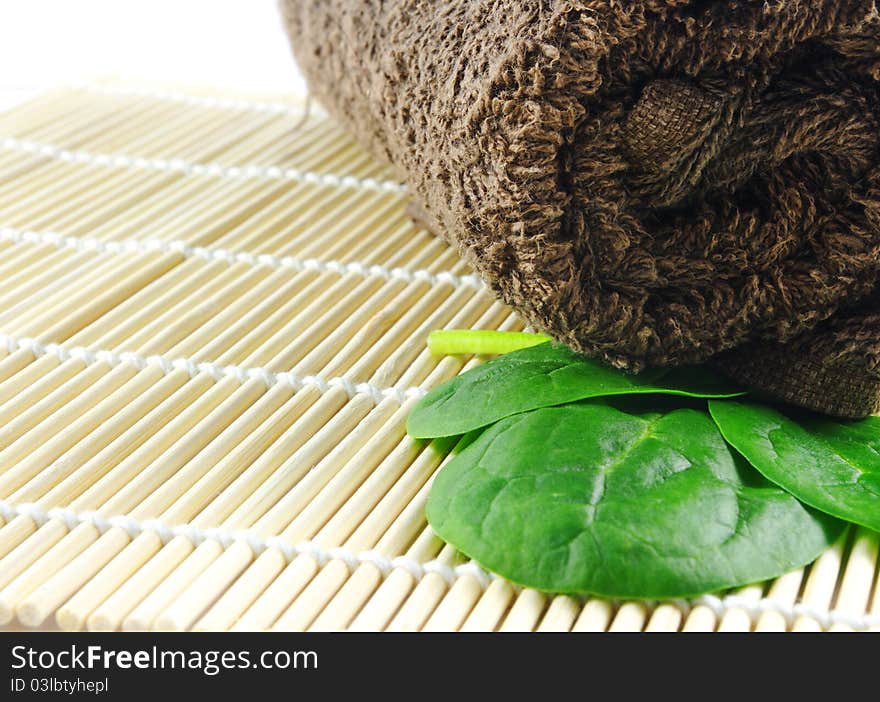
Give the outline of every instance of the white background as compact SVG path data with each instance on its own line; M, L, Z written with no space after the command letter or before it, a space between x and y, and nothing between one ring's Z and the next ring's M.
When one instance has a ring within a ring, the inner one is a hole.
M219 87L233 92L278 93L304 92L304 85L292 59L275 0L0 0L0 110L41 89L63 83L82 82L106 77Z

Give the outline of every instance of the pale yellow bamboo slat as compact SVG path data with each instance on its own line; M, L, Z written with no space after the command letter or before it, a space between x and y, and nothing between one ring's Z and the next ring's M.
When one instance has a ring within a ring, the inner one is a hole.
M224 519L222 526L229 528L249 526L264 509L273 503L273 493L283 493L285 485L295 481L296 477L311 469L316 469L324 461L338 464L350 458L361 444L388 418L388 408L384 408L350 430L345 438L331 453L327 454L328 441L346 427L335 423L326 425L308 437L286 436L274 448L282 455L292 455L290 443L302 444L294 462L286 461L278 465L274 476L278 477L263 484L267 487L252 494ZM253 554L245 546L237 545L227 550L217 562L212 564L212 570L220 579L228 580L236 576L238 572L252 560ZM352 418L365 416L364 406L353 408ZM269 458L266 462L277 463ZM206 513L205 520L211 519ZM208 580L212 577L206 573Z
M120 550L129 546L130 536L122 529L110 529L73 560L58 570L57 564L52 564L52 573L36 587L24 593L15 587L18 581L14 582L0 593L0 606L12 600L14 595L24 595L15 604L18 616L25 622L39 624L74 591L106 563ZM266 393L219 437L220 441L211 445L212 450L200 460L191 461L185 477L202 472L228 454L241 438L254 430L289 398L290 391L279 386L275 392ZM186 484L186 480L166 481L149 503L150 509L154 503L165 504L174 499L174 491L182 484ZM136 549L144 541L149 538L150 534L142 534L134 540L132 549ZM29 575L27 571L20 578Z
M880 535L864 528L856 528L853 542L849 552L845 570L842 571L837 600L839 610L855 616L868 610L878 557ZM838 622L829 628L833 631L846 631L852 628Z
M305 441L305 437L312 434L325 424L338 407L326 402L323 408L320 402L311 406L310 411L304 411L310 400L304 394L295 396L275 413L281 422L281 428L274 441L259 460L252 462L250 467L240 478L250 473L249 477L257 478L267 465L274 467L283 460L285 454L297 449ZM80 628L94 608L113 592L116 586L121 585L125 578L113 577L108 573L102 573L102 580L93 580L59 611L59 621L65 629ZM285 431L289 430L297 419L295 433L300 441L279 451L280 456L274 456L272 451L278 444ZM219 519L211 519L215 515L200 513L192 520L192 524L209 526L218 523ZM124 559L119 558L117 567L128 576L135 570ZM220 508L216 501L211 503L219 512ZM220 581L212 580L210 584L216 587ZM235 494L234 490L226 490L223 494ZM198 548L209 547L209 542L205 542ZM186 500L187 496L183 494L178 502ZM176 505L171 505L169 511L174 509ZM168 518L174 520L173 512ZM229 487L234 487L236 480ZM242 460L237 455L236 460Z
M185 595L179 598L156 618L154 626L160 629L185 629L194 624L200 614L221 592L214 588L219 580L225 585L231 583L238 573L228 568L225 563L220 567L211 568L202 573ZM375 422L365 426L365 434L358 437L362 441L376 430L387 418L387 413L390 408L381 406L372 411ZM372 452L375 444L368 443L363 450L364 454ZM340 430L348 429L350 433L354 428L354 423L348 426L339 426ZM217 577L222 572L224 577ZM371 441L376 442L375 436ZM366 468L371 464L365 464Z
M393 618L387 625L385 630L395 632L419 631L433 610L445 595L449 587L441 575L431 571L418 582L401 605ZM436 558L437 562L444 565L452 565L456 557L455 549L448 544L443 546Z
M845 533L831 548L821 555L817 561L810 567L803 589L801 600L804 604L827 610L831 607L834 595L844 558L848 533ZM792 631L820 631L820 623L808 616L798 616L792 626Z
M36 615L34 611L28 610L24 610L26 611L26 617L30 617L32 621ZM81 575L86 571L80 570L76 570L72 565L69 570L71 572L75 572ZM58 590L57 585L52 591L57 594Z
M198 436L192 436L192 444L187 444L183 452L185 455L198 449ZM86 490L86 494L72 503L74 506L81 505L93 497L94 490ZM6 566L4 569L4 574L14 573L16 569L8 560L12 559L14 561L13 555L11 553L9 557L4 559ZM131 490L127 491L124 488L122 491L118 491L118 487L116 487L117 492L113 493L114 497L117 503L122 501L125 499L125 495L130 494ZM228 396L233 389L229 386L233 384L230 381L224 388L222 383L216 394L223 395L224 391ZM210 399L206 398L206 402L214 406L218 401L213 394L209 394ZM201 402L196 402L193 409L198 408L201 413ZM161 439L156 440L163 440L167 439L167 434L162 434ZM120 466L120 472L125 466L125 460ZM135 456L139 456L140 450L135 452ZM240 405L236 408L240 410L241 406ZM148 449L143 447L145 452ZM95 476L89 476L90 479ZM250 399L254 399L252 395Z
M283 534L288 536L293 539L297 537L297 529L301 529L300 533L310 533L304 529L313 528L314 519L307 512L302 514L290 524ZM267 591L264 595L265 601L271 601L273 607L277 608L279 601L277 597L272 596L271 592ZM311 503L308 507L315 510L315 503ZM295 570L300 567L294 564L291 569ZM344 512L339 511L336 518L340 517ZM330 494L334 494L335 490L330 489ZM329 529L333 527L332 523L327 528ZM254 626L252 621L249 626ZM258 602L256 608L260 607ZM302 523L302 527L297 526ZM279 624L282 626L286 624Z
M63 346L94 346L100 348L116 349L122 343L157 318L161 317L176 298L192 292L194 288L209 281L212 272L211 267L202 267L201 271L197 270L194 276L180 285L174 285L178 278L175 271L164 277L162 286L148 286L139 293L138 298L141 303L131 312L125 303L106 315L101 321L74 335ZM32 407L85 367L83 362L73 359L63 362L53 356L45 356L35 361L31 352L23 350L14 354L26 367L0 384L0 418L5 418L7 425L21 407ZM79 390L71 389L69 397L79 394ZM30 413L42 418L46 413ZM61 402L65 395L60 393ZM138 347L128 347L133 351ZM59 405L52 405L56 410Z
M641 631L645 624L649 616L649 608L645 603L639 602L626 602L619 607L614 617L609 624L608 630L614 632L627 632Z
M614 614L614 605L610 602L606 600L591 598L585 602L577 619L572 627L572 631L588 631L593 632L606 630L612 619Z
M719 621L717 629L720 632L738 632L749 631L752 626L752 618L748 612L742 607L734 607L727 611ZM761 585L753 585L739 590L736 594L746 600L756 602L764 596L764 587Z
M195 402L108 474L93 484L70 504L74 509L87 509L102 506L111 514L137 503L139 485L127 479L161 456L166 457L168 467L185 463L225 427L219 420L200 425L201 420L212 415L228 418L241 412L254 397L240 394L234 398L230 397L236 387L235 381L229 380L216 386ZM11 552L3 561L5 576L0 582L4 585L35 560L33 550L39 555L43 553L36 549L25 549L27 542L18 548L26 553ZM54 535L50 547L68 532L61 520L52 520L39 529L38 534L49 531ZM65 556L73 557L77 551L61 548ZM45 560L54 565L55 560L52 554L47 554ZM161 481L161 473L151 479ZM98 535L92 531L92 541Z
M544 594L532 589L527 588L519 592L506 616L499 627L499 631L530 631L534 629L547 607L548 597Z
M652 613L645 628L646 632L678 631L683 621L683 614L679 608L670 604L659 604Z
M324 513L331 513L335 508L335 504L330 507L320 507L321 503L316 501L312 497L312 501L308 503L308 509L288 526L288 530L295 531L298 523L307 524L313 529L315 525L321 523L309 511L316 512L320 509L323 509ZM354 473L348 475L341 473L332 479L324 489L324 494L332 495L334 500L339 500L344 493L340 492L347 485L356 485L357 481L354 478ZM359 461L354 461L349 465L363 473L368 466ZM290 506L290 497L287 497L285 510L289 511L297 509ZM364 449L369 453L375 453L369 444ZM311 472L310 476L321 475L318 470ZM381 470L373 473L372 477L381 476ZM352 522L350 514L346 514L346 522ZM335 519L344 513L341 509L336 514ZM164 627L171 625L171 621L164 621ZM318 588L323 589L324 595L328 594L328 588ZM301 494L303 485L296 488ZM332 522L324 530L333 528ZM380 514L385 512L378 510L373 514ZM355 546L358 544L349 542L349 546ZM339 488L334 487L334 483L339 483ZM302 500L307 499L312 496L309 495ZM405 452L409 449L402 447ZM405 416L405 410L402 415Z
M798 570L777 578L771 585L768 591L768 597L785 605L793 606L797 599L804 576L804 570ZM778 612L764 612L758 617L755 628L756 631L785 631L788 626L787 619Z
M876 617L880 616L880 585L878 585L878 578L875 574L874 591L871 607L868 611L868 614L876 619ZM868 630L873 632L880 631L880 623L875 623L870 626Z
M517 594L516 589L508 582L499 579L492 582L475 605L460 629L465 632L492 631L496 630L500 623L505 617Z
M347 608L347 613L341 614L333 611L326 603L346 579L347 570L340 570L340 564L336 564L336 571L325 570L309 586L309 591L315 593L310 601L301 599L275 625L279 628L304 628L323 611L313 628L321 629L341 626L339 616L350 618L352 604L362 597L364 593L347 593L347 597L339 597L333 601L339 603L338 607ZM399 499L395 491L399 493L406 482L405 476L396 479L391 493L385 494L377 504L374 498L365 504L376 505L368 518L345 543L346 547L356 550L372 546L380 529L387 525L387 517L381 518L387 512L379 508L386 501L393 503ZM375 546L381 553L390 550L395 552L404 546L409 537L404 538L399 526L391 530ZM425 468L418 467L419 458L406 471L423 476L416 483L427 487L426 477L436 468L439 457L428 453ZM347 505L345 509L338 510L329 524L325 527L325 531L334 527L333 521L343 523L354 520L351 507ZM411 523L413 515L418 514L420 523L425 494L424 488L407 509L415 508L408 516ZM358 490L369 494L369 490L364 491L371 481L379 482L376 478L381 478L382 473L380 469ZM307 512L299 517L302 522L312 521ZM481 319L476 326L491 323L492 319ZM357 505L357 500L353 498L349 505ZM368 584L370 572L361 576L366 578ZM455 322L460 321L465 309ZM406 451L405 444L398 448ZM415 525L410 524L411 531ZM509 325L501 324L502 328Z
M691 632L705 632L714 631L717 625L717 617L710 607L705 605L699 604L689 612L682 626L682 631Z
M575 620L579 611L580 603L571 597L562 595L553 598L546 612L536 631L545 632L565 632L569 631Z
M136 344L133 348L147 354L169 348L190 330L194 328L193 323L197 326L202 317L197 309L196 313L191 312L178 318L175 323L164 327L162 331L143 345ZM117 368L110 372L109 378L118 378L123 381L132 376L133 368ZM188 352L192 353L195 349L190 347L193 343L190 339L190 345L180 344L179 349L184 355ZM208 287L213 287L224 280L224 276L220 276ZM18 436L18 442L23 443L27 436ZM203 334L210 331L210 325L202 329ZM50 447L44 447L42 452L49 453ZM154 373L155 369L151 372L148 368L144 373ZM19 466L17 471L22 471L25 469ZM12 455L19 458L18 452ZM10 427L6 427L6 432L10 431ZM0 452L1 459L4 452ZM54 421L58 421L56 415ZM1 489L0 494L4 494Z
M129 188L140 180L150 182L163 179L162 174L149 174L146 178L135 172L124 172L116 174L108 168L94 167L87 170L83 179L83 167L50 164L48 170L36 172L30 198L7 204L3 214L7 221L15 222L15 213L27 208L40 207L44 213L50 213L60 208L63 213L94 202L91 196L103 192ZM166 134L171 135L173 140L169 148L187 149L191 144L205 144L198 133L175 131L173 122ZM138 121L140 137L130 141L130 148L149 149L156 138L155 132L150 130L148 123ZM204 126L214 130L230 130L222 118L215 117L212 123ZM208 156L217 151L212 147L203 147L191 152L196 156ZM37 219L31 211L29 221L32 226L40 226L53 220ZM226 138L226 143L234 142L240 134L235 132ZM44 195L62 195L63 198L52 198ZM141 192L141 197L153 191L146 190ZM109 199L107 203L116 204L117 199ZM176 121L187 123L181 116ZM85 145L89 142L81 142L75 146ZM66 176L60 177L59 168ZM100 183L106 184L102 191ZM177 174L174 179L181 178Z

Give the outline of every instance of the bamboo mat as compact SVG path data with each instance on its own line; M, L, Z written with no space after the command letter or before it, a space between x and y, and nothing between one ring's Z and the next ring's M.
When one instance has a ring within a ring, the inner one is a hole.
M797 630L878 628L880 597L875 591L879 535L853 529L811 567L765 584L686 602L623 602L548 596L489 576L434 537L422 513L430 481L452 446L415 443L404 434L405 417L418 396L479 359L432 358L425 348L426 333L437 327L521 329L519 318L491 297L450 248L413 225L404 214L405 193L390 171L372 160L321 114L308 115L291 100L260 101L106 84L53 91L0 116L0 607L0 623L80 629L481 630Z

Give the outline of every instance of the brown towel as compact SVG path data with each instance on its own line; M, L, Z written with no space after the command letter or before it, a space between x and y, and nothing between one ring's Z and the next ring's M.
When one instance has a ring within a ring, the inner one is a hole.
M535 326L574 348L631 371L651 366L711 361L739 380L791 402L841 416L857 416L877 410L880 389L880 314L874 297L880 266L880 21L875 0L646 0L638 3L615 0L281 0L294 51L316 97L378 155L399 167L430 227L453 242L499 295Z

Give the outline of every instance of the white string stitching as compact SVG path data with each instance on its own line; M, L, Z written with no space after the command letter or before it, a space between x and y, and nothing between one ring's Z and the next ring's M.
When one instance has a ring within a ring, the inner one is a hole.
M238 166L226 166L216 163L205 164L192 162L179 158L155 158L114 154L95 153L85 150L71 150L52 144L5 136L0 142L0 148L13 151L48 157L65 162L99 166L182 174L190 176L211 176L233 180L256 179L291 181L320 186L369 190L381 193L406 193L406 187L398 182L314 172L290 167L250 165Z
M192 246L181 240L139 239L132 238L121 241L104 241L89 237L66 236L53 232L39 232L0 225L0 238L14 243L27 243L37 245L51 245L61 249L108 254L136 253L140 254L161 253L179 254L187 258L197 257L210 262L222 261L229 264L242 263L256 267L264 266L274 269L288 269L298 272L334 273L340 275L355 274L365 278L372 277L409 282L426 282L431 285L448 284L458 287L486 288L482 280L477 274L458 275L448 271L433 273L426 269L409 270L401 267L390 268L377 264L366 264L358 262L326 261L313 258L302 259L291 256L280 257L270 254L256 254L245 251L238 252L224 249Z
M362 565L371 563L385 578L397 569L406 570L418 582L430 573L438 574L450 587L460 578L467 576L474 577L484 589L499 576L488 572L473 562L451 566L437 559L423 562L407 556L388 557L374 550L352 551L343 547L326 548L311 540L293 544L279 537L263 537L249 530L227 531L216 528L203 528L188 524L169 526L156 519L140 521L126 515L106 517L93 511L77 512L68 508L44 509L32 503L16 504L0 498L0 515L8 522L19 516L28 517L39 527L53 519L61 520L69 530L83 524L91 524L102 534L112 528L124 529L132 539L145 532L153 532L166 544L176 537L182 537L197 545L208 540L215 541L226 549L237 542L246 545L257 555L268 549L278 550L289 562L301 555L310 556L321 567L335 560L342 562L352 572ZM685 616L696 606L706 606L719 620L731 610L742 610L755 625L759 617L767 612L781 615L789 627L799 616L812 619L825 629L839 623L857 631L880 626L880 614L857 614L841 610L823 610L803 603L789 604L769 598L753 599L734 594L725 596L705 595L689 600L675 599L648 603L653 607L663 604L673 605Z
M187 358L170 358L160 355L146 356L131 352L118 352L107 350L95 350L84 347L65 348L56 343L44 343L35 338L21 337L0 333L0 345L6 348L10 354L20 351L28 351L36 357L50 355L63 362L76 358L89 366L102 361L113 367L123 364L133 365L142 370L149 366L159 368L165 376L181 369L193 377L206 372L217 381L227 378L233 378L242 383L255 379L259 380L269 387L279 384L286 384L297 392L309 386L325 393L334 388L340 388L351 398L360 395L368 395L376 405L389 397L401 404L410 399L423 397L427 391L417 386L401 389L394 387L381 387L368 382L355 382L340 376L325 379L315 375L299 375L289 372L274 372L262 367L245 367L234 365L221 366L208 361L197 362Z
M182 537L197 545L208 540L214 541L227 548L236 543L242 543L258 555L268 549L278 550L289 562L301 555L311 556L321 567L334 560L342 561L352 572L362 564L372 564L386 577L395 569L400 568L409 571L418 581L430 573L437 573L451 586L458 578L468 575L474 577L485 587L498 576L488 573L472 562L451 566L436 559L424 563L407 556L387 557L374 550L355 552L342 547L326 548L309 539L295 544L278 537L263 537L250 530L225 531L217 528L203 528L191 524L169 525L155 519L141 521L126 515L106 517L94 511L78 512L69 508L55 508L46 510L33 503L15 504L6 499L0 499L0 515L8 522L20 516L29 517L39 528L51 520L59 520L70 530L82 524L91 524L102 534L112 528L123 529L132 539L145 532L153 532L166 544L175 538Z
M68 86L72 89L95 94L124 97L142 97L160 101L177 103L197 107L225 109L240 111L248 111L267 114L280 114L298 117L303 116L307 112L305 108L296 105L279 102L250 100L239 98L229 98L210 96L200 96L179 91L125 86L86 84L75 83Z

